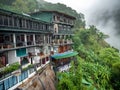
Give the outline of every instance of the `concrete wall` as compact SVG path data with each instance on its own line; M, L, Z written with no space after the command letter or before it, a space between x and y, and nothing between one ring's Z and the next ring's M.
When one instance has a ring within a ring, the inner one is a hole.
M20 57L17 57L16 54L16 50L12 50L14 51L8 51L8 63L11 64L17 62L21 61L20 60Z
M27 48L27 52L29 52L34 53L35 51L35 47L29 47L31 48Z

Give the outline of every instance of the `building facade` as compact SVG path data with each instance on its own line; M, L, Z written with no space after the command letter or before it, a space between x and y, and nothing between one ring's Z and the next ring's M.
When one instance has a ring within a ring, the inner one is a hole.
M68 15L67 14L56 11L37 11L39 12L31 13L32 18L33 17L35 17L45 21L52 24L53 30L52 40L51 47L51 53L52 61L55 65L57 68L57 70L62 71L66 70L67 69L68 69L70 68L66 66L69 66L70 61L74 59L73 55L74 56L78 54L77 53L73 51L72 47L73 43L72 38L74 34L73 35L73 31L72 29L74 26L74 22L76 18L72 16ZM64 67L65 65L65 68Z
M42 11L29 14L31 15L25 14L20 14L13 12L1 9L0 10L0 90L4 90L13 89L20 85L23 81L33 76L36 72L37 71L43 67L51 61L58 67L69 63L77 53L73 52L72 47L73 42L72 41L71 36L72 38L73 33L72 29L74 25L73 24L75 18L66 14L55 11Z

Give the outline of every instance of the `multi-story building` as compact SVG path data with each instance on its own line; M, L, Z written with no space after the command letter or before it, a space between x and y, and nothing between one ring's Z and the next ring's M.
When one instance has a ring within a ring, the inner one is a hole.
M50 23L45 22L32 17L30 15L24 14L20 14L9 11L4 10L0 9L0 80L0 90L6 90L17 84L19 85L20 82L27 78L34 73L35 69L37 70L48 63L50 60L50 48L52 35L51 28L52 30ZM11 74L12 71L17 69L18 68L14 66L16 65L20 65L21 70L20 71L22 70L22 72L17 72L21 74L18 76L14 76L12 72ZM32 68L29 70L24 70L27 68L31 66ZM34 69L32 66L33 66L34 63L36 65Z
M52 42L51 52L52 56L51 55L52 59L53 63L54 61L56 68L57 66L60 71L64 71L64 68L62 67L66 67L67 70L67 68L66 64L70 65L69 64L72 59L73 61L73 56L77 55L77 53L73 51L72 47L73 43L72 38L73 34L73 30L72 29L74 25L74 21L76 18L74 17L61 12L55 11L39 11L37 12L31 13L31 16L35 17L39 19L47 22L52 24L53 29Z
M57 11L42 11L31 13L30 15L26 14L20 14L13 12L1 9L0 10L0 90L4 90L13 89L20 85L21 83L34 75L35 75L36 71L37 71L43 67L51 61L54 62L55 66L59 68L60 71L62 69L59 67L70 63L70 61L74 59L73 56L77 55L77 53L73 51L72 46L73 43L71 38L73 34L72 28L74 27L73 23L75 19L74 17Z

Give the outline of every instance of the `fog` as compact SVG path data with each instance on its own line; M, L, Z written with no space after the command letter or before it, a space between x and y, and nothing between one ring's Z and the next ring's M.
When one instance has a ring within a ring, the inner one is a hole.
M101 31L108 35L109 35L110 38L106 39L106 40L110 45L115 47L119 49L120 51L120 0L97 0L97 2L86 11L88 12L85 12L85 16L87 25L94 25Z

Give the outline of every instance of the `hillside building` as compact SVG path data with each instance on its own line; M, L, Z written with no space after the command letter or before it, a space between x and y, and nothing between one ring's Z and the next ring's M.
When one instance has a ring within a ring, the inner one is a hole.
M73 36L73 32L72 30L75 18L75 17L56 11L41 11L33 13L29 14L31 15L25 14L20 14L13 12L1 9L0 10L0 90L4 90L13 89L20 85L22 82L35 75L36 71L40 70L43 67L51 62L53 62L56 67L60 70L60 67L64 65L69 64L72 59L73 61L74 57L73 56L77 55L77 53L73 51L72 46L73 42L71 38ZM12 68L12 64L13 65L19 65L19 69L17 66ZM8 67L9 68L11 69L9 71Z

